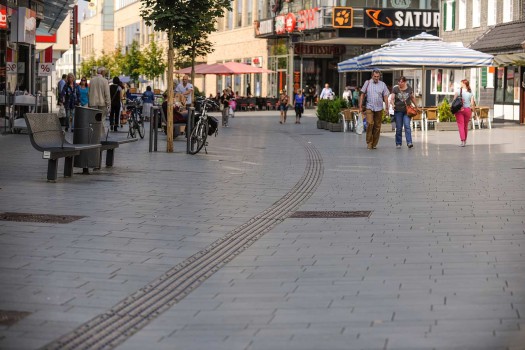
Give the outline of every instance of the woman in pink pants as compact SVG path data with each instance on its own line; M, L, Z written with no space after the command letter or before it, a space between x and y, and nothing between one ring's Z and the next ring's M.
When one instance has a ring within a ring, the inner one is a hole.
M471 107L474 107L475 103L474 98L469 83L468 79L462 79L461 82L461 86L460 91L455 93L454 100L460 94L463 101L463 106L455 115L459 131L460 137L461 142L460 147L465 147L467 138L468 128L469 122L471 118L472 114Z

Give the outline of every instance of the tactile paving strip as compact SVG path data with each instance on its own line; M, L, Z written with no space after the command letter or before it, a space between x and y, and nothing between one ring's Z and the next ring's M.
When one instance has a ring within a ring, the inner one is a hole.
M307 155L307 162L304 174L294 187L284 196L269 208L168 271L163 275L129 296L103 314L99 315L71 332L48 344L42 349L110 349L116 347L137 332L162 313L181 300L227 263L250 246L262 236L291 215L303 203L313 194L321 181L324 170L321 155L312 144L303 141L303 145ZM299 136L291 136L300 140Z
M363 217L367 218L371 216L372 211L295 211L289 218L363 218Z

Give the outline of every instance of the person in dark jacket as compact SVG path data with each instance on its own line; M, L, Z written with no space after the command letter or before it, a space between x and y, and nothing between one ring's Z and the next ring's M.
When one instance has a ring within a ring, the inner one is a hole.
M120 86L120 80L118 77L114 77L113 82L110 86L111 107L110 112L110 127L112 131L117 132L120 120L121 100L122 90Z
M70 72L67 77L66 83L63 88L61 94L61 100L64 105L66 116L65 127L65 131L69 131L70 119L72 124L72 132L74 127L74 118L75 106L78 106L80 103L80 97L79 93L78 86L75 81L75 76Z

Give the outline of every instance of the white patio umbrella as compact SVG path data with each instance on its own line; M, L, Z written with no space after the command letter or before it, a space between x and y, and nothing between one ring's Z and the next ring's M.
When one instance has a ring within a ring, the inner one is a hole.
M423 32L396 45L385 47L362 55L355 58L355 62L360 70L370 70L374 68L390 69L415 68L421 68L423 72L422 77L422 86L426 86L425 81L426 77L425 70L429 68L447 68L460 69L489 66L493 65L493 56L452 43L445 42L440 38Z

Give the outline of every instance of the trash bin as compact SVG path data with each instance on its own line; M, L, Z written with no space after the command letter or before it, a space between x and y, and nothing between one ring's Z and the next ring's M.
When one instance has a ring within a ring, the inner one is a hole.
M102 112L97 109L82 107L75 107L73 144L99 144L101 139L102 117ZM98 168L100 163L100 152L98 149L81 151L79 156L74 156L74 166L77 167L86 169L91 168Z

